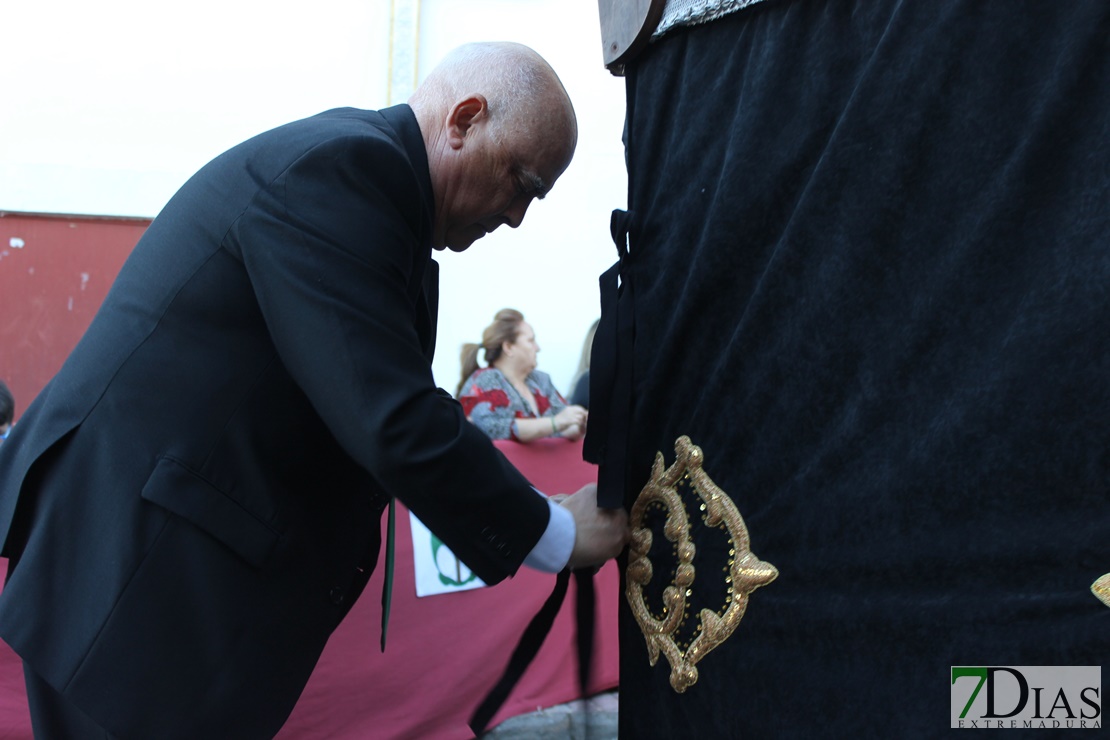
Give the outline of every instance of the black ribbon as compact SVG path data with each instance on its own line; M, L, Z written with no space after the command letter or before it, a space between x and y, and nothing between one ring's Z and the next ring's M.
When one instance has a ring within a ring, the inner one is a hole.
M614 210L611 220L611 231L620 260L600 276L601 314L591 351L590 384L591 406L589 424L584 442L583 455L586 460L599 465L598 490L598 506L606 508L621 508L624 503L624 487L627 470L629 427L632 408L634 325L634 296L632 268L628 243L634 216L630 211Z
M472 715L469 725L476 736L481 736L489 722L501 707L543 644L564 601L572 572L568 569L557 574L554 590L526 628L502 675ZM580 696L587 696L594 644L596 601L594 569L573 570L576 587L576 636L577 674Z
M517 645L503 674L473 714L469 722L472 730L478 737L484 732L489 722L502 705L540 649L562 605L570 579L570 570L566 569L557 574L555 588L540 610L530 622Z
M596 611L596 596L594 580L595 571L588 569L574 571L576 590L576 640L578 667L578 679L580 694L583 698L587 697L589 678L591 670L594 644L594 626Z
M633 276L629 245L634 216L631 211L614 210L609 228L618 252L618 262L600 276L601 314L591 350L590 385L590 417L583 450L583 458L598 465L598 507L614 509L623 507L632 406L634 329L634 303ZM477 736L482 734L541 647L563 603L570 579L570 570L564 570L557 577L553 592L527 627L500 679L472 715L469 725ZM586 698L593 654L596 606L594 571L589 569L574 572L577 591L576 618L577 626L576 641L580 695ZM629 93L629 121L632 101Z

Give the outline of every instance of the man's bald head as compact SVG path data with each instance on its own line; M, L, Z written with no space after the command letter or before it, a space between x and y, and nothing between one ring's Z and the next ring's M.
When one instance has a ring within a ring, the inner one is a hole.
M532 199L544 197L570 162L577 140L577 125L571 101L559 78L545 60L528 47L516 43L498 42L468 44L451 51L423 82L409 100L425 141L436 204L434 247L449 246L459 252L501 224L519 225Z
M540 55L526 45L510 42L481 42L462 45L449 52L428 75L408 101L420 121L423 116L443 117L452 104L470 94L481 94L487 99L492 124L499 129L508 126L528 136L544 133L568 136L572 147L576 144L577 128L574 111L569 96L555 72Z

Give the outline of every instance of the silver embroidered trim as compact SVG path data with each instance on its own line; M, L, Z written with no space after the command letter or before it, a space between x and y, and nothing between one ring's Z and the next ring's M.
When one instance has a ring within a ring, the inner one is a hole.
M659 23L651 39L656 40L668 31L674 27L695 25L709 22L754 4L763 0L667 0Z

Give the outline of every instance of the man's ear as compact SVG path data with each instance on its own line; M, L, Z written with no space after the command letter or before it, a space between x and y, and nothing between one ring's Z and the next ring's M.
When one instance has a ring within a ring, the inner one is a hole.
M488 104L486 98L480 94L472 94L459 101L450 109L446 120L447 140L450 147L454 149L460 149L463 145L466 136L471 127L488 119Z

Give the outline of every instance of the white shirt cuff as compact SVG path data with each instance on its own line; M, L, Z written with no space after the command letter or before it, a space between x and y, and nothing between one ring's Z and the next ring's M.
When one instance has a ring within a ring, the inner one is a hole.
M551 573L556 573L564 569L569 561L576 538L576 527L572 514L562 506L547 499L551 512L547 528L534 548L524 560L525 565L536 570Z

